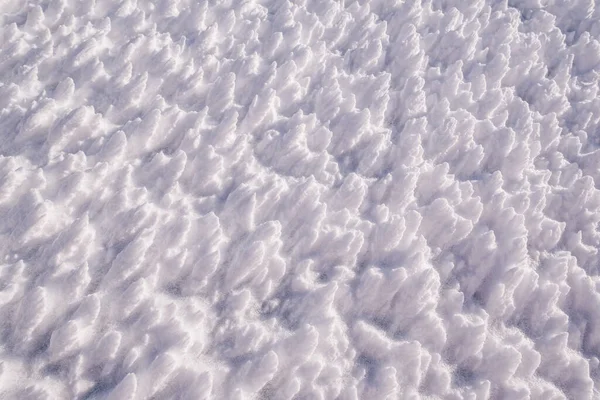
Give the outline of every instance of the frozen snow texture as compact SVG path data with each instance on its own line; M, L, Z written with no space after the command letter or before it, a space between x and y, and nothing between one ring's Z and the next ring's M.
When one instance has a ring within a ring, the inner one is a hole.
M591 399L600 397L600 190L600 11L592 0L359 0L122 0L3 0L0 11L0 397L10 399L520 399Z

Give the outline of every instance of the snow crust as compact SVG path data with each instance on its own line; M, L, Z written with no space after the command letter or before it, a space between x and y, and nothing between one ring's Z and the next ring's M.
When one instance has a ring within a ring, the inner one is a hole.
M0 7L0 398L13 399L585 399L598 398L600 343L600 147L600 11L592 0L385 0L36 0L3 0Z

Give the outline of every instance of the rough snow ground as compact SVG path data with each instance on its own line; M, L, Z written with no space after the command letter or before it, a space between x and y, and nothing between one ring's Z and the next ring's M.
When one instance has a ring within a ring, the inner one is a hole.
M388 1L314 0L74 0L0 1L0 361L0 397L8 399L563 399L598 399L600 343L600 190L600 97L600 11L591 0Z

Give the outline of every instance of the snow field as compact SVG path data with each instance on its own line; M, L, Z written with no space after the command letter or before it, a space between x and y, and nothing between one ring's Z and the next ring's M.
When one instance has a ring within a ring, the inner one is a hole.
M600 190L600 97L600 11L592 0L422 0L158 0L2 0L0 12L0 397L10 399L341 399L598 399L600 343Z

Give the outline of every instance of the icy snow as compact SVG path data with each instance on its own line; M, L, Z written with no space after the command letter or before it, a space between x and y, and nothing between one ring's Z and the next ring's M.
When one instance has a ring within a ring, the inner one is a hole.
M600 190L600 11L592 0L2 0L0 12L0 399L326 399L600 399Z

